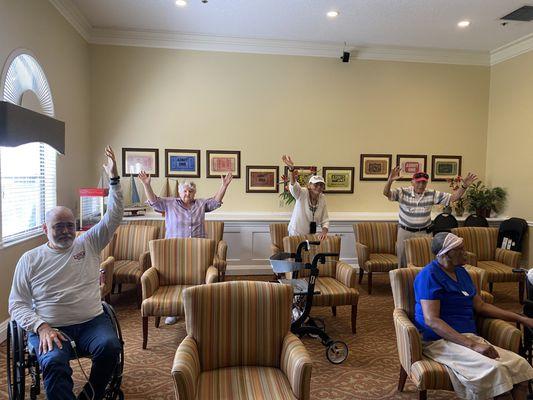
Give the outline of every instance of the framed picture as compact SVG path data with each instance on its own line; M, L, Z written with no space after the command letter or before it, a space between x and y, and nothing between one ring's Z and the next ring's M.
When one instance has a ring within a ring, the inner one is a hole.
M445 181L448 179L453 178L461 174L462 160L462 156L435 155L432 155L432 162L431 181Z
M154 148L122 148L122 177L129 177L133 174L135 177L142 169L148 173L153 177L159 177L159 150Z
M413 175L417 172L427 172L427 155L400 155L400 154L396 156L396 165L401 167L400 177L399 181L410 181Z
M360 159L360 181L385 181L387 180L391 170L392 158L392 154L361 154Z
M233 178L237 179L241 177L240 151L211 150L206 150L207 158L207 164L206 168L207 174L207 178L217 178L230 172L233 174Z
M323 167L323 172L325 183L325 189L324 193L345 193L350 194L354 193L354 167Z
M317 167L315 166L294 166L294 169L298 171L298 177L297 179L301 187L306 187L311 176L316 174L317 172ZM284 170L284 174L289 180L290 178L288 168L289 167L285 166Z
M279 193L279 166L246 166L246 193Z
M198 178L201 176L200 167L200 150L169 149L165 149L165 177L185 177Z

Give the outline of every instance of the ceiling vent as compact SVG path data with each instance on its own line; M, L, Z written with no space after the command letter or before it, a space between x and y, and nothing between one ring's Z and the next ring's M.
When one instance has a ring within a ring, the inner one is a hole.
M523 21L532 21L533 19L533 6L524 6L522 7L517 9L501 18L501 20Z

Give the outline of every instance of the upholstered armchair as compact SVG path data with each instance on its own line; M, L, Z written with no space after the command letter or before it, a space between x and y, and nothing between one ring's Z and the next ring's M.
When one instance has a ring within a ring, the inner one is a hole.
M134 284L137 288L137 304L139 308L142 300L140 280L141 276L150 266L150 255L148 249L148 242L157 238L160 232L158 227L142 225L120 225L116 232L116 239L113 253L115 260L113 278L113 286L118 286L118 293L121 293L122 284Z
M351 306L351 321L352 333L356 334L356 321L359 292L356 286L356 270L350 265L340 261L338 257L326 257L326 264L318 264L319 276L315 283L315 290L321 293L313 296L313 306L322 306L331 307L333 315L336 316L336 306ZM311 252L303 252L303 262L311 261L315 254L322 253L340 253L341 244L341 240L340 236L330 236L318 246L311 246ZM317 235L302 235L300 236L286 236L283 240L284 251L290 253L296 253L297 247L302 241L309 240L317 241ZM300 271L300 276L305 276L309 274L307 270Z
M172 371L176 398L180 400L223 399L292 399L306 400L310 398L310 384L312 369L312 362L301 340L290 332L292 297L293 293L291 285L252 281L234 281L208 285L202 285L186 289L183 294L187 334L176 351Z
M421 237L414 237L405 241L405 245L406 259L408 268L422 268L434 260L435 257L431 250L431 245L432 237L423 236ZM475 255L467 252L466 259L465 268L471 272L471 276L478 278L473 280L477 291L484 301L492 304L494 300L493 296L486 289L486 274L484 270L474 267L476 263Z
M444 365L424 357L423 352L421 336L413 321L414 317L415 299L413 286L415 278L422 268L412 267L393 270L389 272L395 308L393 314L400 364L400 372L398 390L402 392L408 376L414 384L419 392L419 399L423 400L427 399L427 390L446 390L453 391L453 387L446 369ZM477 317L478 334L496 346L513 351L518 353L521 337L521 331L505 321L494 319ZM471 270L468 270L474 282L479 280L479 276L473 276Z
M375 272L386 272L398 267L398 259L396 255L396 243L398 223L374 222L357 223L353 227L356 240L356 250L358 259L359 271L359 284L362 283L364 272L367 272L367 286L369 295L372 291L372 274Z
M219 275L219 282L224 281L225 277L226 270L227 264L226 257L227 259L227 251L228 247L226 242L223 240L224 226L224 222L220 221L205 221L204 225L206 233L206 238L211 239L215 241L215 250L213 262L213 266L218 269Z
M274 223L269 225L271 241L271 249L272 255L277 254L283 252L283 238L289 235L288 232L288 223Z
M498 228L474 227L463 227L453 229L452 232L458 236L463 238L465 250L475 255L477 262L476 266L486 271L487 279L489 286L489 291L492 292L494 282L518 282L518 296L520 303L523 303L524 290L525 288L524 274L518 273L514 273L511 269L519 267L519 262L521 257L521 253L515 251L497 248Z
M158 218L156 219L130 219L126 220L126 224L133 225L142 225L156 227L159 229L157 239L163 239L165 238L166 230L165 221L164 217L163 219Z
M192 286L217 282L218 278L218 271L212 264L215 246L215 242L211 239L197 238L175 238L169 239L152 240L149 244L152 266L144 272L141 278L142 290L142 302L141 307L143 342L143 349L146 348L148 337L148 317L155 316L155 326L158 327L162 316L184 316L182 294L185 289Z

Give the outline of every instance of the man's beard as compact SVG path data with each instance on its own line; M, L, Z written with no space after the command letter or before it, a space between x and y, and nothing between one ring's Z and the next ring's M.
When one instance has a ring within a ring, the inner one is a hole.
M71 247L74 241L74 236L73 236L67 235L69 236L64 236L59 239L54 238L53 243L54 246L61 249L67 249Z

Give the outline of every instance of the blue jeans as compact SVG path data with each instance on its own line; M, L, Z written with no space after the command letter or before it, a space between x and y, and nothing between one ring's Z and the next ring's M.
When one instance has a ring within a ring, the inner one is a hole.
M85 394L80 394L79 399L93 399L91 384L94 391L94 399L98 400L103 397L105 389L111 378L121 350L121 344L107 314L103 313L93 319L84 323L58 328L69 336L76 344L76 352L80 355L90 355L92 359L92 366L89 381L84 388ZM53 350L43 354L38 354L39 342L39 334L29 333L28 338L31 346L36 350L38 361L41 367L47 398L51 400L76 399L73 390L72 370L70 366L70 361L74 354L70 341L64 341L61 351L55 344Z

